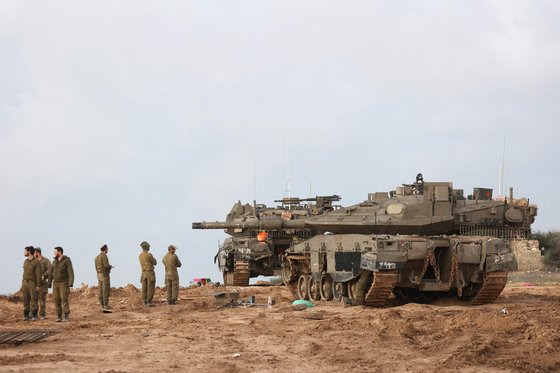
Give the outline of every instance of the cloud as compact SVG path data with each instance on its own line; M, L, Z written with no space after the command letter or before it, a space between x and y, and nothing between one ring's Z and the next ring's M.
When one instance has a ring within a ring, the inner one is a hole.
M289 146L292 195L323 194L342 194L344 204L356 203L373 191L387 191L423 172L427 180L452 180L457 187L496 186L504 134L507 139L507 182L540 206L537 229L556 228L555 212L560 208L553 189L560 173L556 158L559 110L560 7L554 2L394 3L370 2L174 2L158 5L146 2L63 2L55 4L7 1L0 4L0 216L10 267L8 281L0 285L0 292L14 291L18 285L20 249L31 243L47 248L62 243L77 264L78 281L96 282L91 262L101 244L108 243L117 269L113 283L119 285L136 281L138 245L144 239L151 241L155 255L163 255L169 242L179 245L184 263L183 279L205 275L220 277L212 261L217 241L225 239L222 232L191 231L191 221L223 219L236 200L252 201L255 163L257 167L256 199L269 204L283 196L286 182L286 142Z

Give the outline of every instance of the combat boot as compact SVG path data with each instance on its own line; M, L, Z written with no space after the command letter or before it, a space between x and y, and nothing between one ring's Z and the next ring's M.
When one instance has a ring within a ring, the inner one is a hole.
M29 310L25 310L23 311L24 317L23 321L24 319L24 321L28 321L30 320L29 315L30 311Z
M174 302L170 299L167 300L168 305L172 305L173 303Z
M106 303L103 308L103 310L112 310L113 308L107 303Z
M70 321L69 314L70 313L65 313L62 322L68 322Z
M33 310L31 313L31 321L36 321L38 320L37 313L38 311L37 310Z
M174 305L176 305L176 300L171 300L171 304Z
M46 320L46 315L44 312L40 314L40 319L42 320Z
M62 315L59 313L57 316L56 322L62 322Z

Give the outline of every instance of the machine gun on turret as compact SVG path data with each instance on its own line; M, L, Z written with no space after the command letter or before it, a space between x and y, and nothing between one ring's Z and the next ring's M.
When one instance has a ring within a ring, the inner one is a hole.
M314 206L319 209L319 208L330 210L334 209L333 202L338 202L342 198L338 195L331 195L327 196L318 196L310 198L288 197L279 200L275 200L276 203L281 203L282 208L287 208L289 209L293 206L300 206L309 202L314 202Z

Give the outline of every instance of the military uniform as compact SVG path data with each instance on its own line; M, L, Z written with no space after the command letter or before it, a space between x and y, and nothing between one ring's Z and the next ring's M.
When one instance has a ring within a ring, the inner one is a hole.
M51 275L48 280L52 282L53 292L53 297L56 308L58 318L57 321L61 319L63 312L64 314L64 320L69 321L70 308L68 299L71 287L73 287L74 278L74 274L71 259L65 255L59 260L55 258L52 263L51 270Z
M167 290L167 299L169 304L175 304L178 297L179 287L179 278L177 268L182 265L177 255L173 253L169 252L164 256L162 261L165 266L165 283Z
M108 257L106 253L102 252L95 258L95 265L97 273L98 283L98 298L102 308L108 307L108 303L111 289L110 284L110 272L112 267L109 263Z
M49 275L51 268L51 263L49 259L43 257L39 261L41 270L42 278L42 283L40 287L38 299L39 314L43 320L46 316L46 296L48 293L48 288L50 287L49 280Z
M42 281L41 274L41 265L35 258L31 259L27 258L24 262L23 267L23 274L21 291L23 295L24 313L24 320L29 320L30 314L33 320L37 320L37 291L40 286Z
M156 280L155 275L154 266L157 265L157 261L152 254L148 252L149 244L146 243L145 245L142 245L143 250L139 257L142 273L141 275L142 293L143 300L146 305L150 305L153 299L155 291L155 282Z
M356 284L355 299L351 302L356 305L363 305L368 290L372 283L373 279L373 272L365 270L360 270L359 277Z

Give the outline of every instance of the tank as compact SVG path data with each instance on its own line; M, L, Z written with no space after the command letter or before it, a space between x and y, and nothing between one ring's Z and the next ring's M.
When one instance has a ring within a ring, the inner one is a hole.
M507 282L507 274L515 265L507 240L495 237L465 236L439 236L336 234L327 234L316 236L294 245L286 251L283 261L282 278L296 299L339 301L344 299L350 303L376 307L388 305L393 297L415 301L426 301L443 297L456 297L476 305L493 302L500 294Z
M280 275L282 260L285 250L291 246L295 240L301 240L309 238L317 234L313 228L305 226L305 220L327 212L333 211L336 207L333 203L340 200L340 196L336 195L329 196L317 196L313 198L301 198L293 197L276 200L279 205L275 207L268 207L263 204L243 204L239 201L235 203L223 222L211 222L193 223L193 229L224 229L229 236L218 249L215 259L223 276L225 285L247 286L251 277Z
M513 268L513 260L507 239L530 237L532 224L537 214L537 207L524 198L514 199L511 188L509 198L492 198L492 188L473 188L473 194L466 197L461 189L454 189L452 182L425 182L419 173L412 184L403 184L392 191L371 193L365 201L348 207L332 208L316 214L295 214L280 212L280 206L275 213L244 216L222 222L193 222L193 229L224 229L230 233L257 232L264 231L291 235L282 248L274 252L276 256L275 268L281 263L283 280L297 298L329 299L343 296L353 300L356 287L359 294L367 293L360 302L370 305L384 305L391 293L403 298L430 299L454 294L462 299L471 299L477 304L493 301L501 292L507 280L507 272ZM247 253L257 253L256 249L247 246Z

